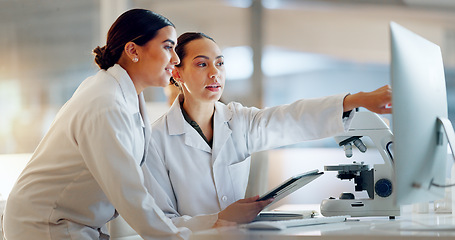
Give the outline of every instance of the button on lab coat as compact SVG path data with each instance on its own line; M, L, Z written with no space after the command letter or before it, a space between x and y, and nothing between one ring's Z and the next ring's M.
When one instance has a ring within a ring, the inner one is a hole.
M106 71L101 70L96 75L85 80L76 91L70 100L60 110L48 132L37 148L30 161L20 175L11 192L7 201L4 219L4 229L7 240L28 239L99 239L105 232L105 224L117 215L116 209L130 225L145 239L154 239L158 236L167 239L181 239L189 236L189 229L177 229L157 206L144 185L151 177L149 171L144 171L140 164L146 155L145 146L149 141L150 129L145 110L145 103L142 94L138 95L132 81L126 71L117 64Z
M214 214L224 209L231 204L244 197L247 185L250 165L250 155L255 152L270 149L303 141L330 137L347 129L353 114L348 118L343 120L343 101L346 94L342 94L323 98L300 100L292 104L262 109L244 107L238 103L230 103L226 105L220 102L215 104L213 145L211 149L195 129L186 122L182 114L179 101L183 101L181 94L174 103L168 113L156 121L152 127L152 138L146 163L160 188L149 186L152 192L156 189L163 189L167 194L155 195L158 204L177 226L186 226L192 229L199 229L210 226L213 215L204 221L204 214Z

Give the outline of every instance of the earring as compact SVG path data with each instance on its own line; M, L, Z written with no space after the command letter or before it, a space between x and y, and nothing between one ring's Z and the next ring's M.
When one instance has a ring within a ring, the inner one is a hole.
M135 57L131 60L136 63L140 60L136 57Z

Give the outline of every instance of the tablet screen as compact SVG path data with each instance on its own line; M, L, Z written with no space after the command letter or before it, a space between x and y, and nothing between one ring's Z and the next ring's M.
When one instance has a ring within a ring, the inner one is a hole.
M307 172L297 175L293 176L282 183L278 186L273 189L260 197L258 200L259 201L265 200L274 197L276 199L267 206L269 206L304 186L315 179L324 174L317 169L312 171Z

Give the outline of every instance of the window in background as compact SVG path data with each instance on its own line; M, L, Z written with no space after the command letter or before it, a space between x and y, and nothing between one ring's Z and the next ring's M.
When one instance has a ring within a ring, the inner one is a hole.
M10 80L0 79L0 110L1 114L0 121L0 152L5 152L11 149L14 149L16 144L14 140L9 136L13 136L13 130L10 126L13 121L15 117L21 110L20 87L17 80Z
M99 1L85 0L63 0L52 2L42 2L15 0L7 0L1 2L0 13L0 49L2 53L0 57L0 154L33 152L54 118L57 111L71 96L80 83L88 76L98 71L93 60L92 49L99 44Z

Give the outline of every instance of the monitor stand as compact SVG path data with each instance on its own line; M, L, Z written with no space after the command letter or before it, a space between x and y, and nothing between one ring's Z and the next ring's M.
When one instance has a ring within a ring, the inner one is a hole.
M455 134L453 126L448 118L444 117L438 117L437 120L439 124L443 127L445 135L447 138L449 146L451 150L452 156L455 162ZM443 185L434 183L432 179L430 186L441 187L450 187L455 186L455 182L448 185ZM438 139L439 143L437 144L442 144L443 140L441 139L445 136L443 136L443 132L439 132L439 136Z
M443 128L449 144L454 160L455 162L455 153L454 149L455 145L455 133L452 125L449 119L444 117L438 117L437 119L440 124L441 124ZM439 141L441 145L442 143L442 132L440 132Z

